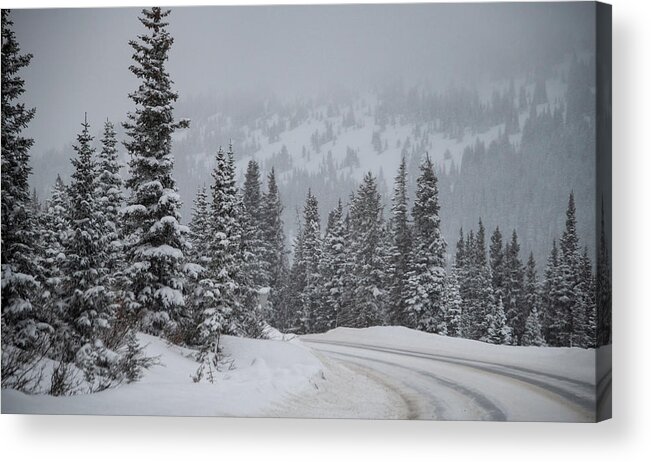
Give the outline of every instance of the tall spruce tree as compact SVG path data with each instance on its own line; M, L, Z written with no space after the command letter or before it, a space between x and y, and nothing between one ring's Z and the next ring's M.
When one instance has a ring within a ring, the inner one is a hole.
M190 226L190 238L191 248L186 252L187 262L184 268L186 276L186 308L180 322L181 329L179 333L180 338L184 344L205 346L205 340L210 335L202 336L198 327L203 322L204 310L214 307L218 302L217 293L214 282L207 271L210 263L210 240L212 236L212 230L210 226L210 209L206 187L204 185L198 188L193 204Z
M560 333L558 329L558 319L557 315L558 297L558 288L560 283L559 258L558 248L556 244L556 239L552 244L552 248L548 258L544 276L544 282L542 286L540 295L542 318L543 335L547 343L551 346L560 346Z
M539 294L540 290L536 266L536 262L532 251L530 252L525 269L524 282L524 301L526 308L528 314L534 309L539 310L540 299Z
M492 286L490 270L486 255L485 230L481 218L476 236L472 230L468 233L465 244L465 264L464 279L461 286L464 303L463 327L466 337L477 340L488 341L491 315L496 312L497 308Z
M504 297L504 290L506 274L504 248L502 237L499 227L497 227L491 236L491 241L489 249L489 254L492 280L493 290L495 294L496 298Z
M220 147L217 153L215 166L212 173L213 181L211 186L212 200L208 209L209 217L205 225L207 232L205 237L206 253L201 252L204 256L200 261L205 270L200 276L196 309L200 321L198 328L198 341L205 353L218 343L220 335L224 333L237 334L243 332L237 317L241 310L236 279L237 268L239 263L241 233L239 221L238 198L234 166L231 154L226 154Z
M391 217L392 245L390 250L389 275L390 284L389 288L388 323L395 325L407 325L405 317L407 312L405 291L406 275L409 271L412 241L409 219L407 188L407 171L406 160L403 155L395 181L392 200Z
M511 241L506 245L503 297L504 307L506 315L507 323L512 329L513 339L514 344L519 344L524 331L524 326L529 313L526 307L524 289L524 271L522 263L519 256L520 247L517 234L513 229Z
M51 324L56 324L59 318L59 314L63 312L62 307L62 265L65 259L65 243L70 232L69 215L69 203L67 187L58 174L50 196L45 205L45 209L41 216L41 241L44 275L42 286L42 305Z
M365 175L350 205L350 242L351 274L350 287L352 298L349 312L352 327L367 327L382 324L385 316L384 309L385 305L383 281L385 280L382 246L383 218L381 201L377 186L377 180L370 172Z
M165 332L173 334L184 307L184 281L183 266L185 258L187 227L180 224L180 210L181 204L173 174L172 135L177 129L189 126L186 120L174 121L173 104L179 96L172 89L172 82L165 66L173 40L167 29L168 24L165 19L171 11L155 7L142 10L140 21L148 32L129 42L134 51L131 71L140 81L138 89L128 95L137 108L128 114L128 120L124 125L128 139L124 144L130 156L130 177L127 183L132 192L125 211L125 227L128 234L128 265L126 269L129 308L140 320L145 331L159 335Z
M454 337L463 337L462 321L463 307L463 301L460 294L460 287L457 275L457 269L453 266L446 278L444 295L443 299L444 305L445 323L447 335Z
M303 286L299 296L300 306L299 304L298 326L300 332L314 332L316 324L316 320L320 309L319 303L321 299L320 286L321 278L319 272L319 263L321 259L322 246L317 198L309 189L303 213L302 237L300 241L301 249L294 264L297 265L298 275Z
M89 373L95 373L95 369L105 355L104 342L114 314L114 295L107 284L109 272L105 265L108 259L107 236L102 212L98 206L97 196L96 167L93 157L94 150L91 146L92 138L89 133L89 123L84 119L82 131L77 137L77 143L74 147L77 156L72 159L74 170L69 188L69 212L70 234L64 245L65 258L62 265L62 312L60 317L66 323L60 331L59 344L63 348L59 359L65 362L75 361Z
M612 339L612 313L611 274L607 239L606 238L606 227L603 200L601 206L600 229L600 238L597 258L596 281L597 331L597 345L602 346L611 343Z
M282 296L281 292L286 282L288 270L287 251L285 247L285 236L283 226L283 206L280 197L274 168L267 176L267 192L263 195L262 204L262 229L264 244L264 266L267 270L268 282L271 292L268 297L273 308L281 302Z
M242 244L245 254L246 271L253 286L256 290L262 287L267 287L269 283L269 273L270 269L265 258L268 250L265 244L263 229L264 224L263 215L263 208L259 164L254 160L249 160L247 167L242 195Z
M104 130L101 142L102 146L96 167L97 185L96 195L98 199L97 205L101 212L105 235L110 247L107 263L110 273L121 267L121 258L122 250L120 240L121 236L120 223L120 212L123 206L123 190L124 183L120 173L121 164L118 157L116 133L113 124L107 120L104 125Z
M405 304L407 311L408 324L413 327L430 332L437 332L443 329L445 322L442 310L442 294L444 289L445 271L445 256L446 244L441 232L437 180L431 160L427 155L420 167L420 174L417 180L417 190L412 213L414 221L413 230L413 248L410 260L410 269L406 276Z
M569 198L566 214L566 226L560 241L559 279L558 292L556 300L556 320L555 327L559 336L560 346L573 346L581 341L585 320L585 309L582 303L583 297L580 283L581 257L579 249L579 241L576 229L576 211L573 191Z
M200 265L204 265L209 262L208 252L211 236L210 217L210 205L206 186L202 185L198 189L193 203L191 220L190 225L190 231L191 249L187 253L190 260Z
M13 345L30 349L51 330L39 301L41 270L37 237L38 223L30 203L29 177L31 173L29 150L33 144L33 139L23 136L23 131L34 117L35 109L27 109L20 99L25 90L25 82L19 73L31 62L32 54L22 54L12 28L13 24L10 18L10 10L3 9L1 15L2 56L1 61L2 96L1 101L1 144L2 150L1 187L2 291L2 351L6 351L6 346ZM3 367L3 384L5 379Z
M585 246L580 261L580 281L579 291L581 298L580 305L584 308L581 316L582 322L578 331L577 340L573 344L586 348L593 348L597 345L596 318L596 294L595 279L592 270L592 263L590 259L587 246Z
M323 296L318 308L320 308L316 323L316 331L325 331L339 326L342 307L346 276L346 251L345 244L346 233L343 212L343 206L340 199L337 206L329 216L327 231L324 238L322 255L319 273L323 290Z

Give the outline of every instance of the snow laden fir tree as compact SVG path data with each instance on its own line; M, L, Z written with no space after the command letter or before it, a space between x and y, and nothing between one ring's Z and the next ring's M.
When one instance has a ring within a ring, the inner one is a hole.
M164 21L171 11L158 8L143 11L140 21L149 33L129 42L134 51L133 58L135 62L129 69L140 81L139 87L128 96L136 105L135 111L128 114L128 121L124 125L128 139L124 144L130 156L129 167L130 176L126 184L131 193L124 210L127 262L125 273L127 292L126 309L137 318L146 332L157 334L166 333L172 336L183 322L185 304L183 294L185 281L184 268L188 228L180 224L180 200L172 173L174 161L171 151L172 132L189 125L187 121L174 121L172 106L179 96L172 89L172 82L164 66L174 39L165 28L169 25Z

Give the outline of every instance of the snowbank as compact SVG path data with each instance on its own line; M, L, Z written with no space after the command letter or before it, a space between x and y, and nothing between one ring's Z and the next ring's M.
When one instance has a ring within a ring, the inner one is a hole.
M10 389L2 389L2 413L134 415L221 416L261 416L289 395L301 394L314 388L313 380L324 375L321 362L306 348L296 342L246 339L224 336L223 341L225 363L215 383L194 383L192 379L199 365L192 357L192 351L171 345L156 337L140 334L139 338L149 356L159 356L159 364L147 371L140 382L124 385L98 393L63 397L55 397L47 395L29 395ZM231 361L234 368L230 371L228 365Z

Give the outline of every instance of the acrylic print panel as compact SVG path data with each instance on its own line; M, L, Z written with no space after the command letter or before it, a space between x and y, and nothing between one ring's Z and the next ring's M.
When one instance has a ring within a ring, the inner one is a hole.
M610 6L584 3L370 5L2 10L2 413L593 422L611 416Z

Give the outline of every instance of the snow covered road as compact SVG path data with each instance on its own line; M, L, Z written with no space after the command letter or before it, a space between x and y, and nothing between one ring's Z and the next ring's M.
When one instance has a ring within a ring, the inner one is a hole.
M352 367L363 368L373 373L378 383L390 383L392 391L398 394L404 403L401 417L414 419L522 421L595 421L594 350L510 347L489 345L483 343L419 333L402 328L373 328L362 331L351 329L337 329L326 334L305 336L300 340L330 361Z

